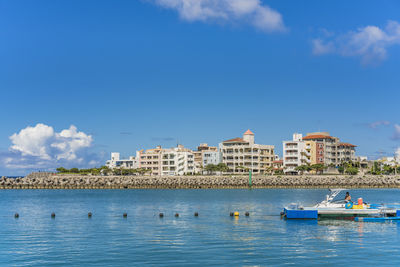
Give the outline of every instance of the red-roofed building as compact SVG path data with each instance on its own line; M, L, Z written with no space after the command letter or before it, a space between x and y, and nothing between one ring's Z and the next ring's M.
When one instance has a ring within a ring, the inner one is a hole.
M326 165L332 165L330 164L339 165L343 161L356 161L355 150L356 146L349 143L342 143L338 137L333 137L327 132L316 132L312 133L308 133L302 140L311 140L316 142L317 146L317 158L323 158L323 163Z
M283 160L274 160L273 163L273 168L274 172L279 171L283 171Z
M336 166L340 164L343 161L356 161L355 152L355 148L356 146L349 143L344 143L340 142L339 138L331 136L328 132L315 132L313 133L309 133L304 137L300 134L297 133L293 134L293 140L283 142L283 160L284 172L294 174L298 173L296 168L299 166L304 165L323 164L327 166L332 164Z

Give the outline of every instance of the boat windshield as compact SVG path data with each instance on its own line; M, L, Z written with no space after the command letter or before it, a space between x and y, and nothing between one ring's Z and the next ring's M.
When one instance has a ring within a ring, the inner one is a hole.
M345 197L345 195L346 189L329 189L330 193L327 197L327 201L329 202L333 202L344 201Z
M347 202L344 200L345 196L345 192L348 190L344 189L330 189L330 194L326 196L326 199L318 204L317 205L337 204L344 204Z

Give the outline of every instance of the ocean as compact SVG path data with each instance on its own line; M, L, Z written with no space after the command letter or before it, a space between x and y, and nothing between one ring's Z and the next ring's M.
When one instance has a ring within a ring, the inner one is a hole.
M285 221L278 216L283 207L293 202L299 202L305 205L314 204L324 198L329 191L325 189L255 189L161 190L0 190L0 266L208 266L283 266L292 265L315 266L325 265L336 266L400 266L400 222L374 223L334 220L312 221ZM354 199L361 197L367 202L400 204L400 190L394 189L349 190ZM228 215L237 210L241 215L236 219ZM93 213L92 217L88 219L88 212ZM19 218L14 218L15 213L19 213ZM250 216L246 217L244 212L249 212ZM158 213L163 213L164 217L160 218ZM195 212L199 213L198 217L193 216Z

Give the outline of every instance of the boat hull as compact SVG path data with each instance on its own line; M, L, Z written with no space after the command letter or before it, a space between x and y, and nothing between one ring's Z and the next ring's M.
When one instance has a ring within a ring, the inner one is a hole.
M359 217L364 218L370 217L373 218L391 218L399 216L400 218L400 210L390 209L351 209L329 208L311 208L295 209L291 209L285 208L283 212L283 217L286 219L333 219L354 220Z

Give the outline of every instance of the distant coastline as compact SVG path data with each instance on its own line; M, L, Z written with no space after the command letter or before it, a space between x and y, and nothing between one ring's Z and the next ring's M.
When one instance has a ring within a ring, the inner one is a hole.
M333 188L337 187L346 188L400 188L400 175L365 175L361 176L341 175L314 175L292 176L279 176L273 175L253 176L250 182L248 175L237 176L206 176L202 175L186 176L96 176L74 175L65 175L45 173L37 173L31 174L23 178L10 178L2 177L0 180L0 189L190 189L249 188L251 183L251 188Z

